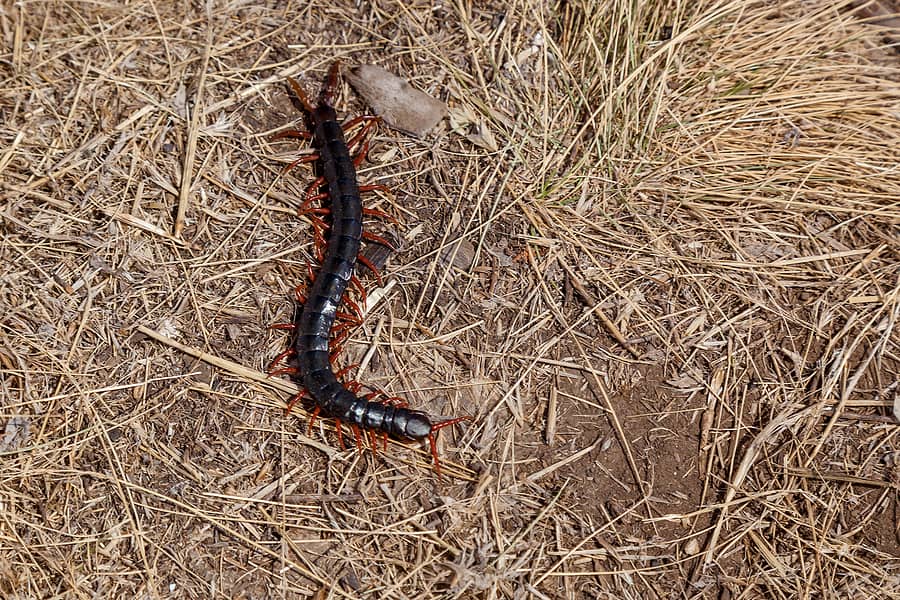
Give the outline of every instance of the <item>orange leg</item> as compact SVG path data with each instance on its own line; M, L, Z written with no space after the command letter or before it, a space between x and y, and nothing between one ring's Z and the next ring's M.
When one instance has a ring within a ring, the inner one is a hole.
M350 335L350 326L346 324L339 324L332 329L332 338L330 342L337 352L337 347L343 347Z
M330 209L326 208L313 208L312 205L315 202L328 197L327 192L322 194L317 194L308 196L297 210L297 216L303 216L312 212L313 214L317 210L328 211L319 214L325 214L330 213Z
M340 354L343 350L343 345L349 335L346 331L329 342L329 359L332 364L334 364Z
M339 446L342 451L347 449L343 440L342 431L342 427L340 419L335 419L335 427L337 435Z
M326 244L324 233L328 228L325 222L317 216L308 215L308 217L313 226L314 250L314 254L319 263L323 260L325 252Z
M435 471L437 475L439 482L441 478L440 462L438 456L436 445L436 441L433 433L429 433L428 438L434 462L435 467Z
M374 242L382 245L388 248L393 251L397 251L394 245L385 238L376 234L370 232L364 231L362 234L362 238L366 240Z
M298 215L301 216L308 214L323 215L327 215L331 213L331 209L327 207L309 207L302 210L302 211L298 209Z
M296 350L293 346L288 348L276 356L270 363L267 369L268 376L275 376L283 373L280 372L284 370L279 370L279 372L274 371L275 366L286 359L296 354Z
M357 258L358 262L368 268L375 276L379 286L383 286L384 284L383 280L379 271L375 265L366 257L360 254Z
M326 199L330 196L327 192L316 193L314 188L307 192L304 201L298 209L297 214L301 216L311 212L319 214L330 214L330 208L326 207L312 208L312 203ZM363 208L362 211L364 215L382 218L397 223L396 219L386 212L376 209ZM388 191L390 189L385 186L379 185L359 186L359 192L364 192L376 190Z
M346 296L343 299L344 304L353 312L360 323L362 323L364 319L362 311L358 303ZM351 277L351 283L357 290L360 295L360 303L365 303L366 299L366 293L359 280L355 275Z
M274 141L285 138L296 138L300 139L309 140L313 138L313 134L307 131L303 131L295 129L290 129L274 134L270 139Z
M353 424L351 428L354 434L356 441L357 448L359 452L362 452L362 439L359 427L357 425Z
M324 195L318 194L318 189L326 183L326 180L324 176L318 176L307 188L304 196L305 200L301 208L305 207L313 201L315 197L327 197L327 194Z
M289 399L284 413L286 417L295 405L305 396L305 389Z
M346 130L361 122L368 120L368 121L357 134L354 135L347 143L347 147L351 148L360 142L369 132L375 125L381 121L380 117L376 117L365 115L353 119L346 124L341 126ZM361 149L358 155L354 160L354 165L358 167L364 159L368 151L368 140L362 143Z
M321 410L319 406L315 406L310 416L309 422L308 424L307 435L310 435L315 422Z
M375 430L370 429L368 431L373 455L377 457L377 435Z
M341 125L344 131L351 129L360 123L368 121L367 126L371 127L373 125L381 121L381 117L376 116L372 115L362 115L354 118Z
M349 329L356 326L356 323L351 323L343 322L345 323L335 322L332 326L331 333L333 340L337 340L344 341L349 334Z
M364 287L359 279L355 274L350 279L350 283L356 290L360 297L359 303L365 304L367 298L367 294ZM344 302L362 317L362 313L358 305L350 301L345 298Z
M400 397L388 397L381 403L399 408L406 408L410 405Z
M305 193L305 197L312 195L321 187L326 184L326 179L324 175L321 175L316 177L314 181L308 185Z
M294 376L300 374L300 372L297 368L293 367L287 367L275 370L268 373L268 376L273 377L283 375L290 375Z
M351 146L365 135L369 130L382 121L381 117L372 115L360 115L342 124L342 128L345 132L351 129L361 123L366 123L365 124L361 131L354 136L347 145Z
M360 325L363 321L355 314L344 311L337 311L334 324L330 333L340 335Z
M315 216L308 217L313 225L317 230L317 231L321 237L324 232L328 230L329 226L319 216Z
M344 323L340 324L339 326L353 327L361 325L363 321L357 314L340 310L336 312L336 319L343 321Z
M297 166L297 165L312 162L319 160L319 154L311 154L302 156L291 163L286 167L282 169L282 175L288 172Z
M387 220L393 223L399 223L398 220L388 213L377 209L363 208L362 213L367 216L371 216ZM378 185L380 186L362 186L359 191L368 191L376 189L388 191L387 187ZM363 190L364 187L368 189Z
M359 366L358 364L353 364L345 367L341 369L335 373L335 377L339 380L347 376L349 373L351 371Z

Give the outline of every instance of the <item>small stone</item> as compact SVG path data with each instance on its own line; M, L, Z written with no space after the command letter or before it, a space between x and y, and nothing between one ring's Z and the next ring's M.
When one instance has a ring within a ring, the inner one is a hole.
M686 556L694 556L700 552L700 547L699 543L696 538L690 538L684 545L684 552Z
M471 242L464 238L453 244L451 244L441 250L440 255L440 261L446 264L452 261L453 266L463 270L467 270L471 268L474 262L475 256L475 247Z

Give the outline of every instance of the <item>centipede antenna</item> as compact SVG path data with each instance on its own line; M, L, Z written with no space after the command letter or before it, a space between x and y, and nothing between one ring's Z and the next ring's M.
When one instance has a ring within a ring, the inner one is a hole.
M292 78L288 77L288 81L301 104L308 113L312 113L315 109L308 98L305 92L298 82Z

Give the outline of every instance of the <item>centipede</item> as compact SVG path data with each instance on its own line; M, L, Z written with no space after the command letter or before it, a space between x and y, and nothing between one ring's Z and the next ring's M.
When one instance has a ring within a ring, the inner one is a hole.
M312 403L309 430L318 416L334 419L339 444L343 448L342 425L348 425L356 438L357 447L362 451L362 432L367 432L373 453L377 453L377 442L380 436L386 448L388 437L407 442L428 442L436 474L441 476L436 440L438 430L472 419L467 416L439 420L422 411L413 409L402 399L379 392L361 393L362 387L358 382L341 383L345 370L335 372L332 363L347 335L348 323L335 323L342 314L352 327L363 320L358 304L348 297L349 288L355 288L364 304L365 290L355 272L359 264L369 268L381 282L379 270L360 253L363 240L390 246L388 240L364 229L364 216L391 218L385 212L363 207L360 193L385 188L378 185L359 185L356 170L368 152L368 142L363 139L379 121L378 117L361 116L340 124L334 104L339 83L340 61L335 61L330 68L318 102L315 106L298 82L289 77L288 83L306 115L309 130L290 129L276 134L275 138L298 138L311 141L315 153L302 156L286 167L285 172L299 164L317 162L319 175L306 190L306 196L298 211L299 215L308 215L313 224L318 272L310 271L310 283L304 295L301 285L296 290L296 298L303 306L294 322L279 327L293 331L293 343L272 362L270 373L290 375L304 390L289 401L288 408L306 399ZM289 357L295 357L297 366L272 371L275 364ZM363 124L360 131L347 140L344 132ZM350 152L358 145L360 149L355 158ZM320 199L324 205L316 208L313 204Z

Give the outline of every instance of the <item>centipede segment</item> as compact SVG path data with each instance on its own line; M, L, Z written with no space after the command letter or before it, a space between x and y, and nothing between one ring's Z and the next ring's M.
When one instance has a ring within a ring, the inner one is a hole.
M372 451L377 453L378 437L386 445L388 437L416 441L428 441L438 477L440 469L435 436L439 430L470 418L465 416L436 422L424 412L410 409L404 400L375 393L360 395L361 385L355 382L340 383L347 369L335 372L332 366L337 349L345 341L351 327L361 322L361 310L347 295L350 286L358 291L361 303L365 301L365 291L354 273L358 262L371 269L380 282L381 277L374 265L359 256L362 239L390 246L386 239L363 230L363 216L390 217L381 211L363 209L360 192L385 189L376 185L362 186L358 185L356 170L366 154L367 144L363 139L379 121L377 117L356 117L343 126L339 122L333 105L338 83L339 63L335 62L331 68L318 105L314 106L298 83L292 79L287 80L310 120L310 131L290 130L280 133L276 138L311 139L317 153L299 158L286 167L287 171L302 163L318 162L320 175L310 185L298 212L312 221L320 267L306 292L298 288L295 295L303 308L294 324L278 326L293 331L294 344L273 361L271 368L290 357L295 357L297 366L278 369L272 374L285 374L297 379L305 391L291 400L288 407L307 397L313 405L309 428L318 416L332 417L336 423L339 444L343 447L341 424L349 425L359 449L363 447L363 432L367 432ZM361 124L361 129L346 141L344 131ZM327 201L327 207L313 207L317 201ZM360 147L359 154L354 158L349 150Z

